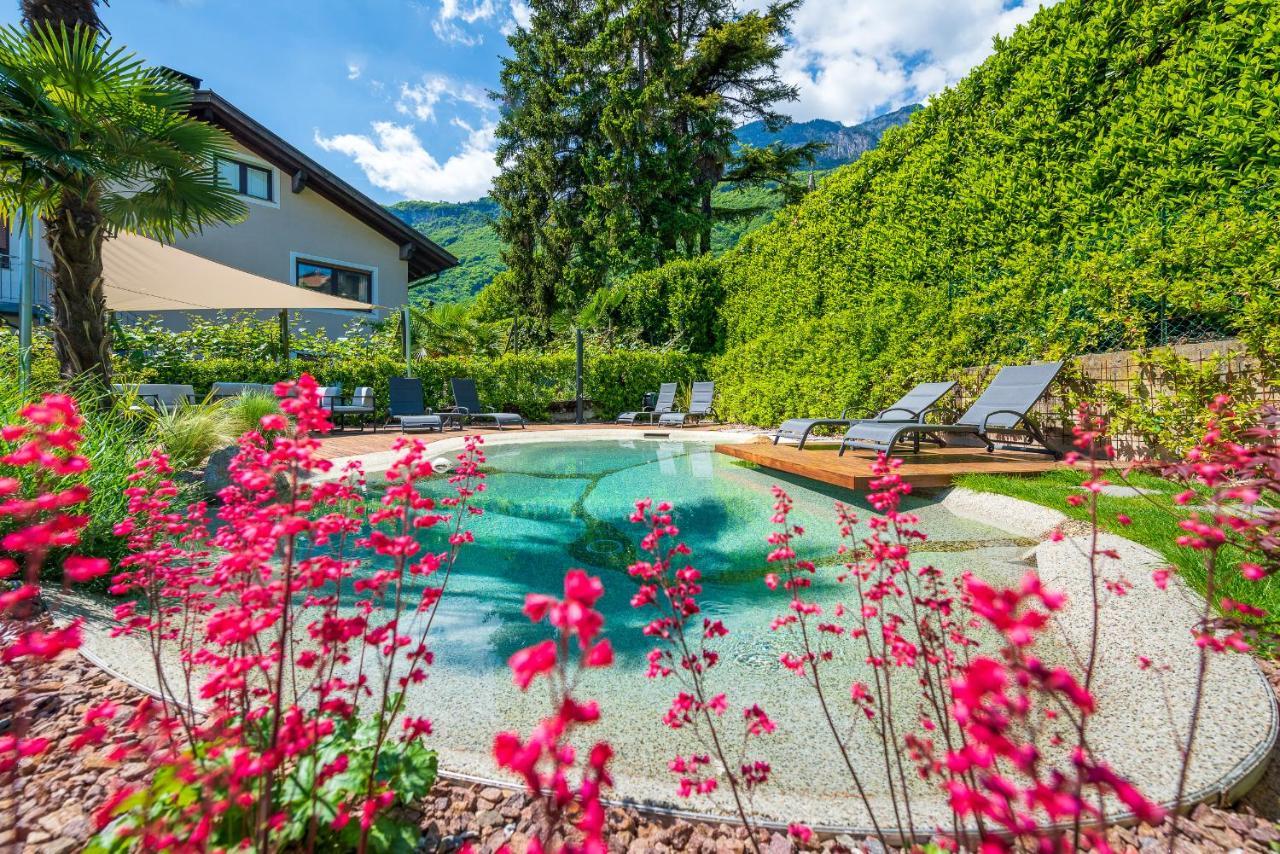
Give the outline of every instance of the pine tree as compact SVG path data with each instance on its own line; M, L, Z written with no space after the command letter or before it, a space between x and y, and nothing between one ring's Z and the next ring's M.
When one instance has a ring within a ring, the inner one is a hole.
M508 38L513 56L502 61L501 91L492 93L502 112L495 134L499 141L496 157L501 170L491 193L502 209L495 227L503 242L503 260L509 269L502 280L514 301L545 326L560 307L577 303L595 284L582 237L582 215L589 199L585 197L584 146L592 133L594 88L589 85L583 64L585 47L591 38L592 0L533 0L530 27L519 29Z
M733 129L743 121L762 120L773 130L787 122L774 105L797 97L795 88L782 82L777 70L789 21L799 0L785 0L760 11L738 14L730 0L537 0L532 6L531 24L509 37L513 57L503 62L498 157L501 170L493 193L503 210L497 225L508 269L501 282L516 303L545 323L560 309L575 309L595 290L631 273L651 269L675 258L709 253L714 222L713 191L725 179L752 186L777 181L788 194L796 192L788 173L813 157L815 146L737 150Z

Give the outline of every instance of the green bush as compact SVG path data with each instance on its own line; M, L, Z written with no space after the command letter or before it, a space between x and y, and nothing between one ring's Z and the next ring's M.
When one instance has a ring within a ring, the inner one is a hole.
M517 412L532 420L548 420L554 403L571 401L574 396L575 357L572 350L539 354L508 354L491 358L445 357L414 360L414 375L422 380L427 406L438 410L453 404L448 382L451 377L470 377L476 380L481 403L494 409ZM216 381L273 383L308 371L324 385L341 384L346 393L363 384L373 388L378 409L384 412L388 403L388 379L404 375L404 360L384 353L362 358L281 362L249 359L209 359L149 369L147 382L192 384L199 396L205 395ZM676 381L684 384L704 378L701 357L669 351L588 349L585 359L584 396L596 403L596 417L612 418L620 411L637 408L645 391L656 390L659 382Z
M674 261L654 270L636 274L612 287L598 291L580 317L585 327L605 328L648 345L672 347L696 353L708 353L719 349L723 335L723 322L720 312L724 291L719 263L713 256Z
M60 488L64 488L74 482L84 482L91 488L91 496L87 511L89 522L83 533L77 552L115 559L126 552L124 541L113 533L113 526L124 517L128 500L125 494L136 461L147 454L154 444L148 421L124 401L114 401L89 385L79 384L67 387L41 374L27 393L22 395L16 382L0 384L0 424L18 424L20 409L46 392L70 391L78 400L85 423L80 431L83 438L79 451L92 462L88 473L69 478ZM32 475L27 469L13 469L0 465L0 476L16 476L24 481L22 492L28 496L36 493L34 485L25 481ZM0 523L0 534L5 533L5 525Z
M852 165L836 171L811 195L721 258L726 348L712 363L727 417L767 424L789 416L835 412L852 398L868 411L909 384L973 366L1155 345L1169 326L1243 336L1263 359L1280 356L1280 137L1274 133L1280 5L1264 0L1155 0L1063 0L1002 41L989 59Z

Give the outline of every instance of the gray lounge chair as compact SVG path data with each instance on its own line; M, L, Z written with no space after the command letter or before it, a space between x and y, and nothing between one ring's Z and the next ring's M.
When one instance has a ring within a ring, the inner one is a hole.
M921 436L932 437L941 444L946 444L942 436L968 435L980 439L990 454L995 447L989 436L992 431L1003 432L1022 427L1040 447L1025 446L1020 449L1062 457L1061 451L1051 448L1028 412L1043 395L1062 368L1062 361L1002 368L979 397L954 424L899 423L879 421L856 422L849 427L841 444L840 455L848 448L859 448L878 451L891 455L896 444L909 435L913 440L914 450L918 451Z
M801 451L815 428L825 426L838 426L847 428L858 421L924 422L926 416L936 405L938 401L955 387L955 381L920 383L888 407L878 412L870 419L848 418L848 407L841 414L839 418L809 419L788 419L775 432L773 444L777 445L780 439L796 440Z
M663 383L660 387L654 406L637 411L621 413L616 419L616 423L628 423L633 424L643 419L651 424L656 416L673 411L675 397L678 390L678 383Z
M403 432L435 430L443 433L443 419L425 406L423 388L421 380L417 378L393 377L389 379L389 404L386 425L398 422Z
M344 402L337 402L330 408L339 429L345 430L347 419L354 416L362 433L366 423L370 422L375 411L374 393L372 387L357 387L349 399ZM376 423L371 425L376 433Z
M658 420L659 426L672 426L683 427L688 417L700 422L702 417L714 417L714 381L693 382L691 390L690 404L687 412L670 412L661 415Z
M459 414L468 422L477 418L492 419L500 431L504 425L519 425L523 430L526 422L520 414L484 411L480 404L474 379L451 378L450 382L455 404L452 411Z

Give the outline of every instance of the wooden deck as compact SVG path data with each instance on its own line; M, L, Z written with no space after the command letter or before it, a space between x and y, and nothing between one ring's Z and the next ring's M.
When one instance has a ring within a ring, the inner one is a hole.
M835 447L808 446L802 451L791 445L775 445L766 440L745 444L717 444L718 452L768 468L859 491L867 491L875 477L872 473L875 453L850 449L842 458ZM921 488L937 488L949 486L957 475L977 473L1024 476L1045 472L1064 465L1047 456L1015 451L999 451L988 454L980 447L947 447L930 449L917 454L897 453L904 463L897 471L908 483Z

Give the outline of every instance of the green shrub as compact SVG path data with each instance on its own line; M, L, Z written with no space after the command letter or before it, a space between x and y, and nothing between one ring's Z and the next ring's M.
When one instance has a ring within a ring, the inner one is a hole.
M201 467L212 453L231 444L239 434L236 429L237 423L232 412L222 401L207 400L191 404L184 404L168 411L158 412L149 408L143 408L150 422L150 431L157 445L169 456L171 465L180 472Z
M1280 4L1258 0L1164 1L1139 4L1123 0L1063 0L1002 41L989 59L852 165L836 171L813 193L721 258L726 346L713 363L727 417L768 424L785 417L836 411L853 397L868 411L908 384L971 366L1157 345L1183 328L1200 337L1240 334L1263 359L1280 357L1280 138L1273 134Z
M719 349L723 335L723 322L720 312L724 291L719 263L713 256L675 261L655 270L639 273L609 288L597 291L579 319L585 327L609 329L622 336L648 345L672 347L696 353L708 353Z
M231 436L237 436L252 430L261 430L261 420L264 416L280 412L279 400L270 392L244 391L238 396L222 402L227 411Z

